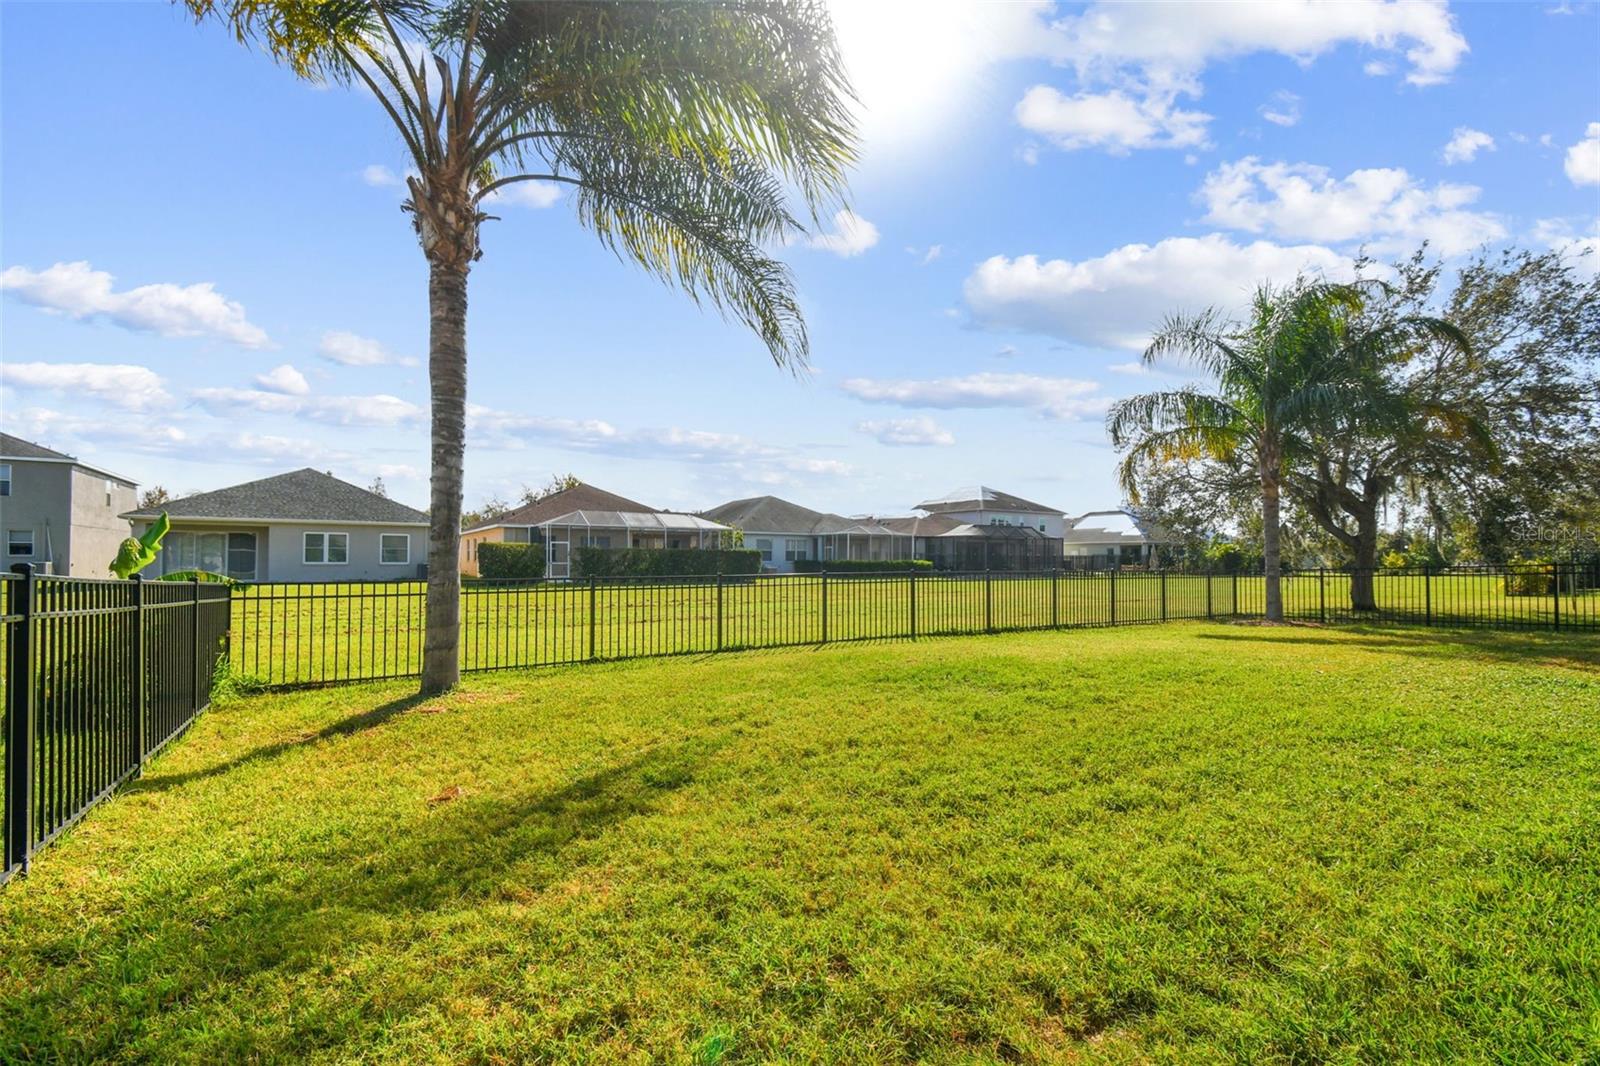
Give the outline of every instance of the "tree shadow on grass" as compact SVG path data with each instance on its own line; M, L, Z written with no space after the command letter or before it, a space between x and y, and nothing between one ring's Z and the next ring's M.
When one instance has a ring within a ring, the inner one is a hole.
M261 746L222 762L194 770L171 774L158 774L133 780L124 789L125 793L165 791L200 780L221 775L250 764L276 758L302 747L313 745L323 741L351 735L374 728L435 698L414 694L392 700L360 713L339 719L316 731L295 736L291 739Z
M1195 633L1196 639L1226 642L1319 645L1334 647L1357 647L1444 659L1489 659L1533 665L1556 666L1600 675L1600 633L1571 634L1467 629L1424 629L1365 625L1324 629L1233 626Z
M587 862L569 850L655 810L667 796L693 783L697 771L725 741L704 737L659 746L552 789L507 796L461 796L442 803L418 801L418 809L315 841L290 861L249 853L197 864L145 895L130 895L114 921L92 930L46 922L18 929L7 959L15 973L33 973L23 992L0 1005L0 1060L136 1058L303 1056L321 1049L364 1046L378 1029L409 1013L438 1007L438 991L426 988L427 971L417 972L418 987L329 987L328 998L305 1010L284 999L380 949L401 956L431 947L429 916L469 910L500 900L528 900L573 877Z

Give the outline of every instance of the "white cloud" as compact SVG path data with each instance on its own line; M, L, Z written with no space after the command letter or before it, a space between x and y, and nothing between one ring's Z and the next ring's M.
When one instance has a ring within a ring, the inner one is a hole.
M1506 235L1504 225L1493 214L1465 210L1481 193L1478 187L1444 182L1429 189L1401 168L1357 169L1344 178L1335 178L1327 168L1309 164L1261 163L1256 157L1248 157L1223 165L1207 176L1195 198L1208 209L1205 221L1222 227L1284 238L1331 242L1367 241L1380 250L1396 250L1427 239L1441 255L1451 256Z
M995 357L999 358L1008 359L1012 358L1019 354L1019 350L1015 345L1009 344L1005 344L994 352Z
M840 383L841 390L862 401L914 408L956 409L971 408L1022 408L1056 419L1077 419L1101 414L1109 401L1096 395L1099 386L1093 381L1022 374L979 373L957 378L927 379L883 379L851 378Z
M1584 138L1567 150L1564 162L1565 173L1575 185L1600 185L1600 122L1590 122L1586 129Z
M1442 151L1443 162L1448 165L1473 161L1481 150L1493 151L1497 149L1494 138L1485 132L1467 127L1457 127Z
M18 389L55 392L70 397L90 396L107 403L130 410L145 410L166 405L171 399L159 375L144 366L122 364L24 362L0 364L0 382Z
M1343 280L1355 275L1351 258L1320 245L1281 246L1264 240L1240 246L1219 233L1197 238L1169 238L1152 245L1130 243L1091 260L1041 260L1032 254L1016 257L994 256L980 264L965 281L964 296L976 320L991 327L1039 332L1093 347L1143 350L1150 335L1170 312L1217 306L1229 312L1240 310L1257 284L1264 281L1287 282L1303 271Z
M931 418L925 417L861 421L856 427L859 432L875 437L880 443L891 446L946 446L955 444L955 436Z
M551 182L530 180L517 182L498 189L488 195L482 202L487 205L506 205L540 209L551 207L560 200L562 192L559 184Z
M1380 77L1389 75L1392 71L1392 66L1388 62L1381 60L1372 60L1365 63L1362 69L1364 74L1374 77Z
M1150 368L1141 361L1131 361L1108 365L1107 370L1113 373L1130 376L1144 376L1150 374Z
M1279 126L1290 127L1296 125L1301 119L1301 98L1296 94L1287 90L1280 90L1274 94L1273 99L1259 107L1258 111L1265 120Z
M831 252L845 258L857 256L877 244L880 235L875 225L847 208L836 212L833 220L834 230L830 232L818 233L803 239L803 243L809 248Z
M1306 0L1259 0L1224 4L1162 3L1095 3L1080 14L1057 21L1052 28L1063 40L1060 56L1083 72L1114 74L1127 67L1138 68L1153 85L1176 85L1193 78L1210 63L1260 52L1284 53L1305 65L1335 47L1352 43L1388 53L1402 53L1409 66L1407 81L1420 86L1445 81L1469 49L1443 0L1348 0L1335 4Z
M221 414L244 411L286 415L335 425L393 426L424 423L426 411L418 405L387 394L314 397L262 390L224 387L194 389L190 395L195 402L212 413Z
M404 187L404 177L386 166L379 164L372 164L364 168L362 172L362 179L367 185L377 187Z
M1573 266L1581 275L1592 276L1600 272L1600 217L1588 220L1586 231L1577 230L1571 219L1561 218L1537 219L1532 234L1532 240L1568 256Z
M943 251L942 245L938 244L929 245L920 262L924 265L928 264L938 259L942 255Z
M1104 93L1082 92L1070 97L1047 85L1036 85L1027 91L1014 109L1017 123L1066 150L1097 147L1119 156L1133 149L1194 147L1206 144L1206 125L1212 116L1201 112L1177 110L1173 94L1151 94L1136 100L1118 89Z
M317 353L327 360L346 366L380 366L384 365L417 366L419 361L413 357L397 355L391 352L379 341L346 331L329 331L322 334Z
M261 389L286 395L303 396L309 394L310 386L304 375L290 364L283 364L266 373L256 376L254 380Z
M1200 146L1205 143L1209 114L1177 108L1178 95L1201 96L1203 71L1213 63L1262 52L1285 54L1305 66L1335 47L1352 44L1405 57L1408 82L1421 86L1446 81L1468 49L1443 0L1346 0L1337 4L1306 0L1257 0L1222 4L1179 2L1095 3L1034 33L1025 53L1072 67L1080 90L1071 97L1044 84L1032 87L1017 106L1017 121L1066 149L1097 147L1119 154L1137 148ZM1267 119L1290 126L1298 118L1298 110L1274 107ZM1386 74L1393 68L1386 58L1374 58L1365 65L1368 74Z
M265 331L248 321L243 306L220 295L209 282L183 286L167 283L150 284L119 292L113 290L114 275L96 270L86 261L60 262L40 272L17 266L0 271L0 289L11 291L22 301L48 311L82 319L101 318L128 329L173 337L213 336L247 348L260 349L272 346Z

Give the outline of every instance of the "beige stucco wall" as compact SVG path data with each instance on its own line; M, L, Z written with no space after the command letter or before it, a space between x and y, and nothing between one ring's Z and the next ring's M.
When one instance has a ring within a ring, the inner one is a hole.
M468 576L478 576L479 572L476 554L476 545L486 542L502 542L505 537L505 527L496 527L488 529L465 533L460 537L459 562L461 573Z

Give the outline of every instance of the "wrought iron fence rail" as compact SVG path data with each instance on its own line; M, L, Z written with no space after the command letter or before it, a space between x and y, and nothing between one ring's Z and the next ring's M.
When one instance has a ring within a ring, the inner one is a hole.
M219 661L224 657L231 614L230 589L221 585L89 579L41 575L21 567L0 576L0 684L5 691L3 803L0 823L0 881L28 868L30 859L131 778L208 705Z
M1265 582L1259 572L1050 570L945 572L823 573L753 576L605 577L567 581L474 581L462 589L461 668L475 672L604 660L960 634L1151 624L1186 619L1264 616ZM242 674L267 687L300 687L412 677L420 673L424 628L421 584L321 584L263 584L240 589L233 599L233 663ZM1330 624L1359 622L1523 629L1600 629L1600 566L1570 566L1442 570L1303 570L1283 575L1284 617ZM1358 581L1372 589L1370 610L1352 607L1352 588Z

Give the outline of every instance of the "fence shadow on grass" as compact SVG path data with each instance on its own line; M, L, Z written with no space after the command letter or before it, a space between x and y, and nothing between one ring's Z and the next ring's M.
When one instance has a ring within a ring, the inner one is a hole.
M1600 651L1591 634L1562 635L1545 631L1517 631L1446 628L1427 630L1374 623L1330 627L1302 626L1264 628L1258 625L1233 625L1197 630L1195 634L1201 640L1248 643L1284 643L1367 648L1382 651L1444 659L1470 657L1539 666L1555 666L1600 674Z
M33 987L9 1003L0 1058L99 1058L133 1054L158 1060L206 1051L192 1042L195 1032L208 1032L230 1056L271 1055L292 1047L296 1055L363 1044L390 1017L430 1004L438 989L386 986L381 993L357 980L322 984L323 1003L299 1010L289 1000L305 981L359 966L376 943L395 951L397 940L413 940L425 951L433 916L473 910L492 898L525 903L574 879L592 860L570 850L655 810L668 796L694 783L698 768L725 742L719 735L702 736L661 745L549 790L498 796L464 794L443 804L418 800L417 809L366 821L363 830L308 844L294 862L247 853L214 857L128 901L115 922L69 948L48 923L33 927L50 939L30 944L25 926L14 945L17 957L46 952L54 955L56 980ZM159 1003L182 1016L161 1025L162 1037L141 1045L134 1039L154 1018L104 1010L106 1003ZM327 1026L328 1009L341 1019L337 1026Z

